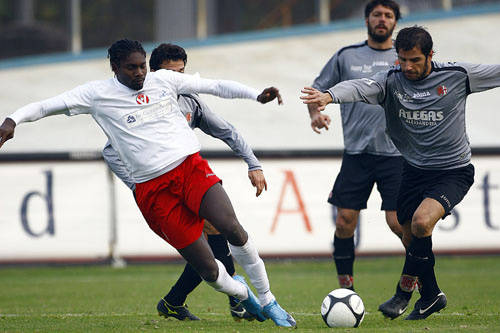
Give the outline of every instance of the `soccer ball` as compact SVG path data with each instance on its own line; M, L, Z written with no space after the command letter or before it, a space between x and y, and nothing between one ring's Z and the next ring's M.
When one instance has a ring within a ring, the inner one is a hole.
M332 327L358 327L364 318L365 310L362 300L357 293L349 289L340 288L332 291L325 297L321 306L321 315L327 326Z

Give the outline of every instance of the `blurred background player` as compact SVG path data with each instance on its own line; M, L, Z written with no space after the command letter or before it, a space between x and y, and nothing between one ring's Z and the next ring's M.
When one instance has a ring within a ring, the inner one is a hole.
M267 184L260 163L249 146L238 131L229 123L210 110L208 106L201 100L197 94L184 94L177 96L180 109L192 129L199 128L206 134L224 141L233 151L248 164L248 176L252 184L256 189L256 196L260 195L264 189L267 190ZM183 272L169 292L158 304L157 308L160 314L166 317L173 317L180 320L200 320L189 311L185 302L187 297L203 280L190 264L186 264ZM187 55L184 49L178 45L168 44L161 44L152 51L149 63L151 72L161 69L173 70L184 74L187 59ZM232 276L236 273L232 257L228 246L226 237L217 231L206 219L203 232L207 235L207 240L216 259L223 263L227 271ZM108 140L103 150L104 159L113 172L134 192L135 184L116 151ZM255 319L242 306L235 297L229 296L230 312L235 320L245 319L250 320Z
M438 286L434 270L435 258L432 247L432 233L437 222L449 215L452 209L464 198L474 181L474 168L471 162L471 150L465 127L465 106L468 95L500 86L500 65L488 65L450 62L444 63L433 61L433 43L431 35L422 27L415 26L402 29L397 36L395 44L400 65L393 69L378 73L370 79L348 81L340 83L323 93L313 88L304 87L305 96L301 97L307 104L315 104L318 110L322 110L329 103L340 103L362 101L383 106L387 120L388 133L405 160L403 168L401 187L398 196L398 219L402 225L405 242L409 244L401 277L394 296L379 306L379 310L386 316L394 319L406 311L412 293L407 289L413 287L417 278L421 284L420 292L421 296L406 320L424 319L446 307L447 298Z
M385 131L385 117L380 106L366 104L362 102L344 103L340 104L344 142L344 151L341 168L327 202L337 207L337 213L333 255L337 271L340 287L354 289L353 280L353 265L355 257L354 233L358 222L360 210L366 208L368 199L375 183L382 199L381 210L385 211L386 223L394 233L401 239L402 233L396 214L396 200L401 178L402 157ZM396 63L397 57L391 36L400 16L399 4L390 0L372 0L365 6L365 20L369 39L363 42L342 48L328 61L312 85L316 89L323 91L342 81L370 77L379 71L387 69ZM321 113L311 103L308 107L311 120L311 127L318 134L323 127L327 130L331 120L329 116Z
M264 264L248 235L237 219L230 201L218 178L199 154L199 142L180 111L177 101L178 94L189 93L207 93L226 98L245 98L264 103L277 99L281 103L279 91L273 87L265 89L260 93L253 89L233 81L210 80L166 70L147 73L146 54L140 42L123 39L116 42L109 48L108 54L115 77L105 80L89 82L55 97L26 105L5 119L0 128L0 147L8 140L13 138L16 125L23 122L35 121L50 115L63 114L69 115L90 114L103 130L125 165L136 185L136 201L150 228L158 235L174 247L211 287L218 291L238 298L246 309L260 321L270 318L277 326L294 327L296 323L292 316L280 307L271 291ZM203 234L203 219L208 219L222 233L227 237L233 256L244 269L258 293L258 299L241 276L230 277L222 263L215 258Z

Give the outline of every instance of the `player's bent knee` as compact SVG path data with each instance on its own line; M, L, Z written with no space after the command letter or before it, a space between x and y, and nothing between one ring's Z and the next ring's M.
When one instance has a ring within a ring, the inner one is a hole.
M348 238L353 236L355 231L355 225L337 224L336 225L335 233L338 237L343 238Z
M419 237L425 237L429 235L429 234L432 230L433 223L432 222L427 216L423 215L415 215L412 220L411 225L411 231L414 236Z
M336 234L341 237L343 238L350 237L354 234L356 227L357 223L357 219L358 218L354 219L349 216L339 216L336 221Z
M246 231L239 224L239 228L235 228L231 230L224 234L231 245L238 246L242 246L246 243L248 239L248 235Z
M218 271L218 267L216 263L214 261L214 265L207 265L207 266L200 269L199 269L198 273L202 279L208 282L213 282L217 280L219 272Z

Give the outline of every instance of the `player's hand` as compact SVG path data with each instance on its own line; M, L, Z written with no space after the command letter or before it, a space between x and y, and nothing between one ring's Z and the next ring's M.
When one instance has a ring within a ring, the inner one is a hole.
M283 104L282 98L280 94L278 89L274 87L271 87L264 89L262 93L257 97L257 101L258 101L263 104L265 104L277 98L278 102L279 105Z
M12 119L8 118L6 118L0 127L0 149L6 141L13 138L14 136L14 130L16 126L16 124Z
M319 134L321 134L320 130L324 127L328 131L331 120L329 116L321 113L322 112L316 111L312 111L311 113L310 111L311 123L311 127L313 131Z
M248 172L248 176L253 186L256 187L256 195L257 197L261 194L263 190L267 190L267 183L262 170L254 170Z
M300 97L300 99L302 99L304 104L316 104L317 106L317 111L322 111L325 109L326 105L334 101L329 93L323 93L316 89L311 87L305 87L300 91L305 94L307 94Z

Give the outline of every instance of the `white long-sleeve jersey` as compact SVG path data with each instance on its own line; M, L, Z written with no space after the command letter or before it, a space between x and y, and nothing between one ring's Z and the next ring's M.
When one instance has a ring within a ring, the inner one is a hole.
M258 92L254 89L233 81L203 79L196 75L183 74L167 70L160 70L147 74L142 90L133 90L120 83L116 78L86 83L62 94L44 101L30 104L16 111L9 117L17 124L28 121L34 121L50 115L63 114L70 116L81 114L90 114L102 129L130 172L133 180L137 183L144 182L164 174L177 166L189 155L199 151L200 145L196 137L190 128L178 106L177 99L178 94L205 93L225 98L243 98L256 100Z

